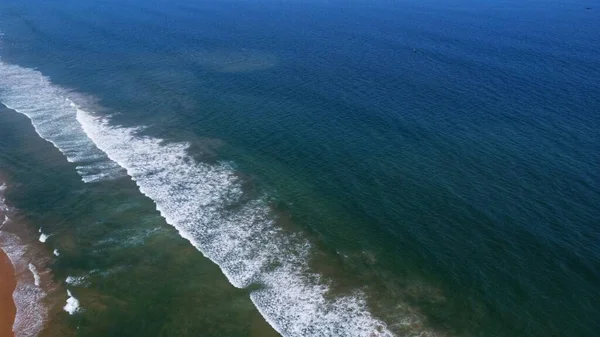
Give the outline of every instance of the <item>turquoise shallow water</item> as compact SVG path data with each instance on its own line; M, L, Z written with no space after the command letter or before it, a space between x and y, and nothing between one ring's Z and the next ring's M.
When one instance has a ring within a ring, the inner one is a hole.
M598 229L600 196L599 158L600 30L594 5L560 2L519 3L507 1L463 2L211 2L178 0L169 2L102 1L49 3L42 1L4 1L0 6L1 58L0 102L14 110L2 109L2 171L14 184L7 197L21 212L33 229L48 231L47 250L63 252L50 264L55 282L72 291L85 311L56 314L57 326L83 329L83 335L227 335L342 336L404 335L495 336L594 336L600 322Z

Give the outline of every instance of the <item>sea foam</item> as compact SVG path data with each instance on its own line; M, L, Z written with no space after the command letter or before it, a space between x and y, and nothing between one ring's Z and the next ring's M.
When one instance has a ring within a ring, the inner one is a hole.
M34 284L39 287L40 285L40 276L38 272L36 267L31 263L29 263L28 267L32 274L34 278Z
M46 291L40 286L40 276L37 269L31 264L24 261L27 257L27 248L16 235L13 234L0 232L0 240L2 243L2 248L9 257L15 269L16 276L18 276L17 285L13 294L13 298L17 309L13 330L16 336L23 337L36 337L43 327L48 317L48 313L43 303L47 295ZM33 283L25 278L18 277L25 274L27 270L33 274Z
M64 311L68 312L71 316L72 315L80 311L81 311L79 300L73 296L69 289L68 291L67 289L67 298L65 306L63 307Z
M85 134L75 119L75 108L67 97L68 92L51 84L49 80L37 71L5 63L0 60L0 102L12 109L27 116L31 121L37 133L43 138L50 142L64 154L68 161L76 164L76 168L84 182L94 182L123 176L123 171L119 166L107 159L105 154L98 150L94 144Z
M41 234L40 235L39 240L40 242L45 243L49 236L43 233Z
M126 169L143 194L154 200L158 211L185 238L206 256L220 266L225 275L234 286L242 288L254 284L261 284L260 290L251 291L251 299L264 317L281 335L298 337L303 336L393 336L384 323L371 315L361 293L331 299L328 295L329 288L321 276L309 270L308 264L310 243L297 235L282 232L271 220L267 203L263 200L243 201L241 184L230 166L225 163L208 165L190 160L187 153L188 145L183 143L166 143L160 139L140 135L141 129L112 126L107 119L98 117L78 108L76 117L91 140L113 160Z
M70 285L73 286L83 286L88 284L88 281L86 276L68 276L65 282Z
M7 64L0 61L0 102L29 117L38 134L55 145L71 162L76 163L78 172L86 182L98 181L124 176L123 167L139 187L140 191L154 201L159 212L184 238L219 266L232 285L242 288L259 283L259 289L251 292L251 299L266 320L284 336L296 337L313 336L393 336L385 324L369 312L363 295L358 290L352 295L330 297L327 281L308 267L310 243L299 235L284 233L272 221L267 203L263 200L244 200L241 184L230 166L224 163L210 165L196 162L187 155L188 143L166 143L161 139L139 135L140 129L111 126L107 120L80 109L67 98L68 92L55 86L38 71ZM68 290L68 298L64 310L72 314L80 311L79 302Z
M9 258L14 268L17 279L17 284L13 293L13 297L16 307L16 315L13 330L18 337L33 337L37 336L43 327L48 317L48 312L43 304L47 294L45 290L40 287L41 283L41 278L38 269L30 261L36 258L31 249L26 244L20 236L10 232L0 230L0 246ZM4 203L3 191L7 188L4 184L0 186L0 215L3 214L8 218L7 214L15 210ZM28 271L33 277L28 277Z

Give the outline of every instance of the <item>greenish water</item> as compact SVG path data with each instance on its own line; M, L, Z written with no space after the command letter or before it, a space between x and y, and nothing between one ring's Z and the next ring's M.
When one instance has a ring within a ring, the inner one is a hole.
M247 291L231 287L216 265L201 256L198 252L158 215L152 202L139 194L134 184L126 179L94 185L84 184L74 169L57 149L36 135L29 119L3 107L0 111L0 145L2 173L11 184L6 198L25 215L29 222L52 234L47 242L57 249L60 254L51 265L56 282L64 283L68 276L81 277L80 284L67 286L78 299L85 313L66 320L77 330L70 333L79 336L198 336L273 336L277 335L262 319L249 300ZM56 336L64 327L51 325L43 336Z
M600 113L600 28L595 7L566 1L519 2L515 1L288 2L266 1L77 1L6 0L0 3L0 102L11 108L0 110L0 173L8 179L7 201L17 208L31 235L50 235L42 246L61 295L50 296L51 320L44 336L267 336L280 334L284 336L595 336L599 330L600 260L598 222L600 218ZM68 289L79 302L79 312L62 311Z

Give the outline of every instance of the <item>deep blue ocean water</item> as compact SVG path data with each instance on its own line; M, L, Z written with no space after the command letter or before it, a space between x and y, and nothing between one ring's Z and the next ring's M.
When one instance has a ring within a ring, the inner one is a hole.
M193 311L182 310L181 316L204 317L210 326L177 321L178 328L151 329L140 335L203 335L252 335L230 327L260 314L284 336L356 336L429 334L456 336L595 336L600 329L600 5L594 1L372 1L21 1L5 0L0 3L0 103L30 117L40 136L53 143L75 167L67 178L72 190L91 189L88 204L112 202L130 204L131 211L114 215L110 229L71 235L89 243L104 236L123 241L123 231L138 228L134 219L146 216L149 228L168 228L162 217L223 271L211 270L210 277L230 300L234 286L246 291L232 307L245 309L216 324L210 309L189 304ZM99 329L124 309L107 300L108 313L78 312L88 334L136 335L136 331L119 330L119 319L110 330ZM136 295L170 283L164 276L135 289L122 289L136 308L132 321L163 315L171 305L154 297L157 312L145 309ZM118 258L101 267L85 262L86 246L74 244L79 259L58 256L55 275L60 284L74 267L90 272L120 263ZM136 244L134 253L167 251L170 246L192 247L169 229L160 229L158 242ZM26 192L17 206L34 214L48 207L45 198L28 199ZM105 206L78 214L91 222L109 222ZM2 159L0 169L25 182L28 178L13 161ZM192 263L199 272L215 267L198 252ZM70 212L49 210L63 232ZM110 293L100 279L78 287ZM171 271L192 284L197 275L182 268ZM144 276L160 273L161 266L147 266ZM174 253L165 255L159 265L171 265ZM19 146L5 146L5 153L19 152ZM122 254L110 245L108 256ZM155 319L157 326L173 324ZM144 262L127 262L127 268ZM212 288L205 283L198 292Z

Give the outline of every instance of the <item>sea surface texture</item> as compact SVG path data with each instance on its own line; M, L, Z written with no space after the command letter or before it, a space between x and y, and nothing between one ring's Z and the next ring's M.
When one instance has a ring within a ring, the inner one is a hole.
M15 336L69 336L390 337L395 336L494 337L593 337L600 332L600 3L592 0L375 1L255 0L93 0L83 1L1 0L0 13L0 245L17 269Z

